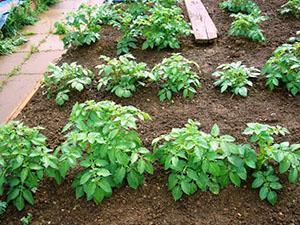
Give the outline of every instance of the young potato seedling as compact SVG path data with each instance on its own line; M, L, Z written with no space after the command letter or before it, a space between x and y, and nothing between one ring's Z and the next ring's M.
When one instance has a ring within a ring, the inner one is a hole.
M251 0L228 0L220 3L220 7L229 11L230 12L235 13L239 13L250 14L255 10L259 9L256 3L255 3Z
M294 144L290 145L289 142L276 143L273 136L276 135L284 135L289 132L286 128L279 126L272 126L264 124L254 123L249 123L243 134L250 136L250 141L256 144L257 150L257 164L255 172L253 174L254 180L251 187L260 189L259 194L261 200L267 199L273 206L277 200L277 195L276 191L283 187L275 170L277 166L280 174L288 173L288 179L290 183L295 183L299 180L300 162L300 144Z
M138 17L133 16L129 13L125 13L120 24L120 28L123 33L123 37L118 44L118 53L128 52L130 48L135 48L138 37L143 40L142 49L155 48L161 49L166 48L170 48L175 49L180 48L180 42L179 38L183 36L187 36L191 33L191 29L189 24L185 21L180 8L176 6L169 8L156 3L146 11L147 13L137 16Z
M199 67L196 63L185 58L179 54L173 54L169 58L165 58L162 62L153 68L152 72L153 76L156 81L160 82L160 90L158 94L161 101L167 100L171 100L173 93L183 92L183 96L186 98L189 97L193 97L196 92L197 92L197 88L201 88L201 84L199 80L199 76L192 69L192 65Z
M81 46L86 44L89 45L97 41L100 37L101 25L100 25L97 12L98 6L90 6L85 4L81 4L77 11L71 12L67 15L65 22L61 22L56 24L56 33L60 34L64 34L62 41L63 41L65 47L76 46Z
M137 90L137 86L143 86L145 85L144 81L151 77L146 64L144 63L137 63L134 58L131 54L127 54L114 59L104 56L99 57L107 63L96 67L99 69L99 74L101 78L98 85L98 90L100 90L102 86L105 86L108 91L115 93L118 97L123 98L127 98L131 96Z
M256 10L252 13L248 15L240 13L236 14L231 14L231 17L234 17L234 21L232 23L229 32L230 35L234 36L238 36L247 38L253 41L263 42L267 40L266 39L261 29L260 28L259 24L267 20L267 16L261 16L260 13L262 13L258 10Z
M255 78L260 75L260 71L257 69L253 67L248 68L239 61L240 62L236 62L229 64L223 64L216 68L219 70L211 74L219 79L213 83L215 86L219 86L221 87L221 91L222 93L228 89L229 88L234 94L239 95L246 97L248 94L248 90L246 86L252 86L253 84L250 80L250 78Z
M262 70L263 74L266 75L267 79L266 86L272 90L276 87L280 85L280 83L284 84L288 91L294 96L298 94L300 90L300 32L297 33L299 37L295 37L291 39L291 43L284 44L277 48L274 52L271 58L267 61Z
M184 194L191 195L199 189L203 191L209 191L215 194L219 193L221 189L226 187L231 183L239 187L242 181L247 179L247 167L255 168L256 164L256 155L254 150L248 145L239 145L235 144L235 138L228 135L220 135L219 127L216 125L213 126L210 133L206 133L200 130L197 122L189 120L184 128L174 129L169 133L153 140L153 145L156 158L163 164L165 169L171 172L168 179L168 188L172 193L173 198L176 200L180 199Z
M83 89L92 83L92 79L94 75L90 70L84 68L80 65L77 65L75 62L70 64L65 63L60 66L56 66L52 64L49 65L48 70L44 77L44 85L47 89L48 98L51 98L55 93L56 97L55 100L58 105L62 105L69 100L69 94L71 90L75 90L79 92L83 91Z
M91 100L81 104L75 104L72 111L69 121L64 130L69 132L66 136L66 142L60 146L62 153L60 160L62 169L61 173L64 177L70 168L79 165L83 168L75 177L72 186L76 193L76 198L86 196L87 200L93 200L98 204L106 197L111 196L113 188L122 186L126 179L129 186L135 189L144 182L144 173L153 173L152 158L150 151L142 146L142 142L137 131L136 120L150 120L149 115L132 106L122 106L109 101L95 102Z
M51 150L46 147L46 138L40 132L40 127L30 128L17 121L13 121L1 126L0 131L0 196L5 195L7 203L12 202L15 207L19 210L24 209L26 201L27 202L32 205L34 204L34 194L36 191L40 182L45 174L50 177L55 177L59 183L58 168L58 160L55 154Z
M282 14L291 14L298 18L300 18L300 0L289 0L281 7L280 12Z

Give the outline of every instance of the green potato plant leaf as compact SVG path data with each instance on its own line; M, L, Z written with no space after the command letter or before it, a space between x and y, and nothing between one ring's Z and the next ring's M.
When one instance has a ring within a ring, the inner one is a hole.
M165 169L170 171L168 182L168 188L171 192L174 199L179 200L184 194L191 195L199 189L206 191L208 190L214 194L218 194L222 188L224 188L231 183L236 186L240 186L242 181L247 179L247 167L246 159L249 163L250 159L256 165L256 155L254 150L248 145L237 145L234 138L228 135L220 135L219 127L215 124L210 133L206 133L200 130L197 122L189 120L184 128L174 128L169 134L163 135L153 140L153 146L156 158L161 162Z
M149 115L132 106L122 106L109 101L104 101L96 103L95 101L88 101L84 103L74 105L69 121L64 130L68 132L66 136L66 140L59 148L62 153L60 159L61 176L65 176L68 170L78 165L82 165L83 169L76 175L71 187L75 190L76 198L80 198L85 196L88 201L93 200L98 204L102 202L105 198L111 196L114 188L122 186L126 180L130 187L135 189L143 183L145 173L153 173L153 168L152 164L153 158L149 150L142 146L142 142L137 131L136 120L146 120L151 119Z
M130 3L125 11L120 9L119 10L120 18L117 26L124 35L118 43L118 53L128 53L131 48L135 48L138 39L143 40L141 48L143 49L156 48L160 49L169 48L175 49L180 48L180 37L191 35L191 29L189 24L185 21L180 8L173 4L174 1L169 1L167 2L154 0L156 1L145 1L144 5L139 4L137 7L136 3ZM140 9L134 11L133 9Z
M251 14L244 14L240 13L236 14L231 14L231 17L235 18L231 25L229 32L230 35L235 36L244 37L249 39L253 41L263 42L267 41L262 31L259 26L260 23L266 21L268 18L266 16L262 16L260 15L261 13L259 9L255 9Z
M196 63L185 58L180 54L172 54L169 58L165 58L162 62L154 67L152 71L153 79L160 84L160 90L158 94L161 101L167 100L171 100L174 93L182 92L185 98L192 98L197 91L197 89L201 87L201 85L198 74L192 70L192 66L199 67Z
M7 196L7 203L12 202L15 207L19 210L24 209L26 202L32 205L34 204L34 193L36 192L39 183L42 179L44 174L50 177L55 178L58 183L61 181L61 177L58 171L58 159L56 153L54 154L51 150L46 147L46 138L40 133L41 127L31 128L27 127L22 122L14 121L1 126L0 129L0 194Z
M270 58L265 64L261 72L266 76L267 80L266 85L269 89L273 90L282 83L290 93L295 96L299 93L300 89L300 32L297 32L298 36L291 39L291 43L287 43L280 46L275 50Z
M273 206L277 200L277 195L276 191L280 190L283 187L275 170L275 164L278 168L278 173L284 174L288 173L288 179L290 183L295 183L299 180L298 173L300 169L300 144L291 144L287 142L276 143L273 135L284 135L289 132L286 128L279 126L272 126L264 124L254 123L249 123L243 133L250 136L250 141L256 144L257 150L257 165L256 170L253 174L254 179L252 185L253 188L260 188L259 195L261 200L268 200Z
M226 0L228 1L224 1L219 4L220 8L225 9L230 12L234 13L238 13L251 14L253 11L254 10L258 9L258 7L256 3L255 3L251 0Z
M248 96L248 90L246 86L253 86L253 84L251 80L250 82L250 78L256 78L260 75L260 71L257 69L253 67L248 68L239 61L240 62L236 62L229 64L223 64L218 67L217 66L217 71L212 74L215 77L219 79L214 82L215 87L216 86L220 86L221 87L221 91L222 93L226 91L228 89L236 95L240 95L244 97Z
M281 6L280 11L281 14L291 14L298 18L300 18L300 0L288 0L286 3Z
M77 65L75 62L70 64L64 63L60 66L56 66L52 64L49 65L48 70L44 77L44 85L43 85L46 89L48 98L51 98L55 93L56 95L55 101L58 105L62 105L69 100L69 93L74 90L80 92L86 87L92 83L92 79L95 75L89 70L84 68L80 65Z
M120 58L115 58L111 59L111 58L104 56L99 57L107 63L98 66L95 68L99 69L99 74L101 78L99 81L97 87L99 91L103 86L106 87L106 90L110 91L116 95L121 98L127 98L131 96L136 91L138 86L145 86L144 80L145 81L151 77L150 73L145 63L137 63L134 58L131 54L127 54L119 57Z

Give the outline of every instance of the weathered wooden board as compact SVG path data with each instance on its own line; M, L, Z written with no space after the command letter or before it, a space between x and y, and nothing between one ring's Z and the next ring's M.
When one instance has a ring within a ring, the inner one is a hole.
M193 31L196 41L203 42L207 42L216 39L218 36L218 32L216 27L201 0L185 0L185 2L188 13L192 26Z

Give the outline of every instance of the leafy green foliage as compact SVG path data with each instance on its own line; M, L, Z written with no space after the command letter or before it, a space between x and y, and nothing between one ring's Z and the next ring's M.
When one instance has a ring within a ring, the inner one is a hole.
M0 127L0 195L6 194L7 198L7 202L12 202L18 210L22 210L25 206L25 201L32 205L35 201L33 196L38 187L39 182L43 177L44 173L50 177L59 178L56 176L58 167L57 163L58 163L57 157L46 146L46 138L39 132L40 128L29 128L18 122L11 122Z
M298 18L300 18L300 0L289 0L281 7L280 12L282 14L291 14L297 17Z
M62 105L70 99L68 94L71 90L75 90L79 92L83 91L84 88L92 83L93 73L89 70L84 68L80 65L77 65L75 62L70 64L64 63L61 67L50 64L47 72L44 77L44 85L47 89L47 93L49 98L54 94L56 94L56 102L58 105Z
M232 23L230 29L229 34L233 36L238 36L245 37L251 40L260 42L264 42L266 39L263 34L262 30L260 28L259 24L264 21L267 20L267 17L263 16L260 15L260 11L256 10L252 13L248 15L240 13L236 14L231 14L231 17L234 17L235 20Z
M171 48L175 49L180 47L180 43L179 38L190 34L190 27L181 14L181 10L179 7L175 6L171 8L162 6L161 4L154 4L154 6L149 8L146 13L138 16L137 17L133 16L129 13L125 13L122 18L120 24L120 28L123 33L123 37L118 44L118 53L126 53L130 50L128 49L136 47L137 38L144 40L142 45L142 49L154 48L156 47L159 49L167 48Z
M77 199L85 195L89 201L93 199L98 205L105 197L111 196L113 188L119 187L127 180L128 185L135 189L144 182L144 173L152 173L153 171L151 155L150 151L143 147L141 139L136 131L137 127L136 123L137 119L144 120L150 119L149 115L132 106L121 106L109 101L105 101L97 103L93 101L88 101L84 103L74 105L70 118L70 122L66 126L64 130L70 130L66 137L66 141L61 147L62 153L61 160L61 173L64 177L70 167L76 166L78 161L83 168L76 176L72 186L75 190Z
M172 56L164 59L161 63L154 67L152 71L154 79L161 82L161 89L158 94L161 101L168 99L169 101L172 97L173 93L177 93L182 91L184 97L192 97L198 91L195 89L200 88L201 84L199 80L199 76L192 70L192 65L194 65L198 68L199 67L196 63L185 58L179 54L172 54Z
M5 55L13 53L15 51L16 47L28 41L22 36L15 36L17 37L9 38L9 37L2 39L0 37L0 55Z
M281 189L282 185L280 184L278 176L275 174L273 166L278 164L279 168L279 174L288 173L288 178L290 183L296 183L299 178L298 174L300 170L300 144L294 144L290 145L289 142L275 143L273 135L284 135L288 133L288 130L286 128L279 126L272 126L264 124L254 123L249 123L245 129L244 134L251 136L250 141L256 143L258 148L257 152L258 156L257 165L257 171L253 175L255 178L252 185L253 188L260 188L260 197L262 200L267 199L270 203L274 205L277 199L277 195L275 191Z
M219 86L221 87L221 91L222 93L228 89L229 88L234 94L239 95L245 97L248 95L248 91L246 85L251 86L254 84L248 79L251 78L255 78L260 74L259 70L252 67L248 68L239 61L240 62L236 62L229 64L223 64L216 68L222 71L217 71L213 73L213 77L214 76L220 79L214 82L214 85Z
M0 201L0 215L3 215L5 212L7 207L7 203L4 201ZM1 219L0 221L1 223Z
M180 3L180 0L146 0L146 2L154 3L159 4L165 7L172 7L176 6L179 1Z
M280 182L279 183L279 178L274 174L274 170L272 166L269 166L266 171L258 171L253 174L254 180L252 184L252 188L260 188L259 195L260 199L263 200L268 200L274 206L277 200L277 195L276 190L278 190L282 188L282 186Z
M253 11L254 10L258 9L258 7L256 3L255 3L251 0L228 0L220 3L220 7L229 11L229 12L236 13L240 13L251 14Z
M110 25L117 26L120 16L115 8L116 7L112 5L107 3L103 3L105 4L98 5L97 8L97 13L96 18L97 16L98 22L102 25ZM141 5L140 3L139 5Z
M247 167L255 168L256 164L256 156L254 150L248 145L238 145L234 143L235 139L231 136L227 135L220 136L219 126L214 125L209 134L199 130L199 124L191 120L181 129L174 129L169 133L153 140L155 155L164 166L165 169L171 171L168 180L168 187L172 194L174 199L177 200L181 198L183 194L192 195L199 188L203 191L209 191L215 194L219 193L221 189L232 183L237 186L240 186L242 181L247 179Z
M300 37L298 38L293 38L294 43L290 43L284 44L277 48L274 52L271 58L267 61L262 70L263 74L265 74L267 78L266 86L272 90L276 87L280 85L280 83L284 84L287 89L292 95L296 95L300 90Z
M8 17L5 24L2 29L2 32L5 37L11 37L17 34L18 31L26 25L31 25L38 21L37 20L37 14L33 9L31 6L31 1L29 0L23 0L19 5L12 8Z
M151 76L145 63L137 63L132 55L128 54L112 59L105 56L101 56L100 58L107 62L104 64L97 66L99 70L99 75L103 76L99 79L98 89L101 89L102 85L106 87L106 90L110 91L115 94L119 97L124 98L130 97L136 90L138 85L144 86L143 81Z
M14 52L16 48L16 46L18 46L28 41L23 37L21 36L18 37L10 38L0 39L0 55L5 55L10 54Z
M65 23L63 22L58 22L60 21L54 23L54 25L55 29L54 34L61 35L63 35L67 33L68 31Z
M36 11L38 11L40 13L45 11L48 10L49 6L51 6L59 2L59 0L35 0L36 7Z
M22 224L23 225L30 225L30 223L33 217L31 213L27 213L27 215L22 217L20 221Z
M56 25L56 29L58 26L67 30L62 40L65 46L65 47L76 46L81 46L86 44L89 45L97 41L100 37L99 33L101 29L101 24L100 26L99 20L97 16L97 12L98 6L90 6L86 4L82 4L75 12L70 12L67 16L65 22L59 23L59 25Z

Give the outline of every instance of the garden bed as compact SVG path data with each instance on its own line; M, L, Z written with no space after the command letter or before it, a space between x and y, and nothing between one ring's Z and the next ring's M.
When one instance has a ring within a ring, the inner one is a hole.
M115 96L104 91L99 91L94 87L80 94L76 94L62 107L57 106L53 100L47 100L41 88L17 118L29 126L41 126L46 129L41 132L48 137L48 143L51 148L56 147L64 140L61 130L67 122L72 107L75 102L83 102L90 99L100 100L112 100L123 105L132 105L150 114L153 120L139 124L139 131L146 147L151 148L151 141L158 136L169 132L173 127L182 127L189 118L200 122L204 131L208 131L213 124L217 123L221 127L221 132L235 136L240 142L245 141L247 137L240 135L248 122L258 122L273 125L279 124L289 129L291 133L284 138L292 143L300 141L300 96L293 97L284 89L278 89L270 92L265 86L265 81L262 77L256 81L247 98L233 96L229 93L221 94L219 90L214 88L211 74L219 64L241 60L246 64L260 68L272 54L276 47L282 44L300 28L300 21L295 18L279 16L277 10L285 1L281 0L268 2L261 0L256 1L264 13L271 17L262 25L269 42L260 44L242 39L234 38L227 35L231 20L226 12L219 9L217 0L203 1L219 31L220 37L214 44L206 45L196 45L192 37L182 40L181 49L175 52L180 52L186 57L197 62L201 68L201 81L203 86L191 100L177 96L170 102L160 102L157 96L158 86L152 85L142 88L129 99L120 99ZM125 187L115 190L113 196L105 200L98 206L84 199L76 200L71 186L72 174L59 186L49 179L44 180L36 193L34 206L27 206L25 211L19 212L10 206L7 212L2 224L18 224L21 217L30 211L33 215L32 224L58 224L62 225L81 224L215 224L300 224L300 186L285 183L285 188L280 192L277 204L273 206L259 199L257 190L251 189L251 183L246 183L240 189L232 186L225 189L217 196L210 193L198 191L193 195L175 202L166 187L167 175L163 168L157 165L154 175L146 177L145 184L136 190ZM119 33L111 28L105 28L102 32L102 39L95 44L88 47L68 50L59 63L75 61L82 65L87 67L96 73L95 66L100 64L99 55L105 55L116 58L116 41L119 37ZM133 50L133 54L138 60L146 63L151 67L175 51L139 50Z

